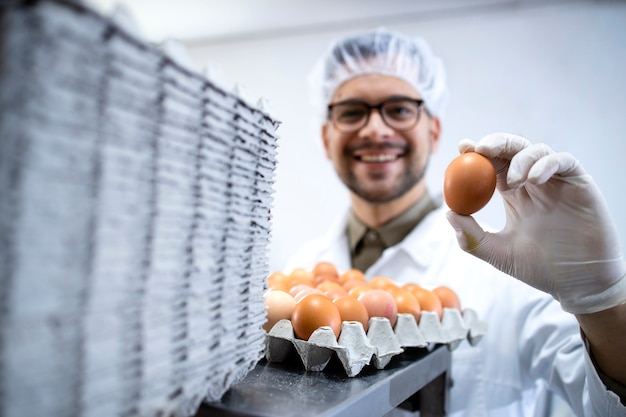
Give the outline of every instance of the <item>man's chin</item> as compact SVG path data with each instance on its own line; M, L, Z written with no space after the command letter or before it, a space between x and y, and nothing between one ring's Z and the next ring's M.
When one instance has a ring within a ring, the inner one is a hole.
M391 202L401 196L396 193L389 193L389 190L384 187L380 187L383 189L373 189L366 190L362 189L358 190L353 190L359 197L369 203L376 204L382 204Z

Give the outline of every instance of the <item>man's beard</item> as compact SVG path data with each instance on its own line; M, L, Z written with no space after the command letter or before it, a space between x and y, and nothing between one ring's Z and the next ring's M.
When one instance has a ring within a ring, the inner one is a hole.
M363 187L358 178L351 171L347 178L343 180L345 185L355 194L365 201L375 204L381 204L393 201L401 197L405 194L424 178L430 160L428 157L425 163L418 172L412 170L413 165L408 164L398 181L393 187L384 186L374 187Z

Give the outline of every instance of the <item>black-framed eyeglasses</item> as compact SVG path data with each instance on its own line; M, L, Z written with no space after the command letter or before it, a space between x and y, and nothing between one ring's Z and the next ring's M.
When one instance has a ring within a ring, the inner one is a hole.
M387 126L399 131L405 131L414 127L417 123L423 108L424 100L405 97L392 97L377 104L372 104L359 100L352 99L328 105L328 117L333 123L336 128L343 133L354 133L368 124L372 109L376 109Z

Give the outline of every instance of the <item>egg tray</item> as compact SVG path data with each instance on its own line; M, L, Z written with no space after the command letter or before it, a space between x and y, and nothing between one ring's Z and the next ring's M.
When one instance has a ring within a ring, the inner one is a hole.
M445 307L440 321L438 313L423 311L418 324L411 314L398 314L396 325L392 327L390 321L383 317L371 317L367 333L358 321L343 321L338 340L329 326L323 326L314 331L307 341L295 337L291 321L285 319L277 322L266 335L265 344L265 357L268 362L284 362L290 358L295 349L306 371L323 371L335 354L349 377L357 376L365 366L372 365L377 369L384 369L394 356L401 354L407 348L430 348L438 344L444 344L451 350L456 349L465 338L473 346L479 342L487 330L487 323L478 319L477 312L469 308L462 311Z

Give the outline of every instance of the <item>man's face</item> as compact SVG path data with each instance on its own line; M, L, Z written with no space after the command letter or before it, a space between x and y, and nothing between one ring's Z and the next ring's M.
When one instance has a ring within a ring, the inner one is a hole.
M385 124L378 110L372 110L367 124L353 133L341 133L331 120L322 127L322 136L327 157L331 160L339 177L352 192L364 200L373 203L388 203L400 197L412 189L424 183L424 176L430 155L437 147L439 136L439 121L423 110L416 125L408 130L398 131ZM371 104L376 104L395 96L400 96L415 99L421 98L414 88L407 83L397 78L383 75L363 75L348 81L340 86L333 96L332 103L356 99Z

